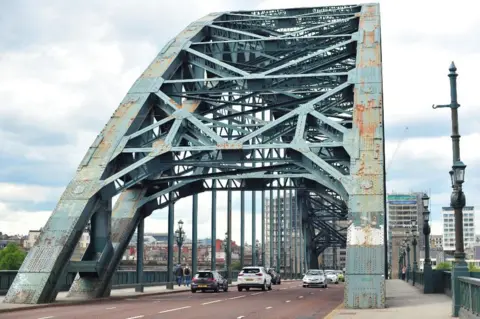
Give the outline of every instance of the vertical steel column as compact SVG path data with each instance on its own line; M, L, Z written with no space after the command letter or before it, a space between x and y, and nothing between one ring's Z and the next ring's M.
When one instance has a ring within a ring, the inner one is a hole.
M261 258L262 262L261 265L265 267L266 266L265 255L265 243L266 239L265 226L265 190L262 190L261 201L261 221L262 219L261 226L261 252L262 256ZM265 149L262 149L262 166L264 166L265 154ZM265 119L265 111L262 111L262 121L266 120ZM263 143L264 145L265 141L264 135L262 135L262 145Z
M289 233L288 237L289 243L289 267L290 279L293 279L293 267L292 248L292 241L293 221L293 210L292 203L293 205L292 196L292 189L290 189L289 192ZM292 182L290 179L290 185L292 188Z
M137 230L137 253L136 276L136 280L137 286L135 287L135 291L138 292L144 292L143 281L144 258L144 219L143 215L140 219Z
M173 265L174 261L173 260L173 256L174 254L173 249L175 244L174 231L174 211L173 194L171 191L169 194L168 218L168 239L167 274L167 289L173 289L174 280Z
M227 277L229 284L232 282L231 273L231 245L232 239L231 235L232 225L232 197L231 184L231 180L228 181L228 185L227 206L227 235L228 239L227 244L227 252L226 261L227 273Z
M214 178L212 181L212 194L211 215L211 268L212 270L216 270L216 206L217 200L216 181ZM215 173L216 169L213 169L212 172Z
M244 267L245 263L244 264L245 246L245 191L241 190L241 207L240 226L241 230L240 231L240 264L242 268ZM242 113L245 112L245 106L242 105L241 108ZM242 117L242 122L246 121L244 116L242 116ZM244 166L243 159L241 164L242 168ZM243 152L242 155L243 157Z
M269 197L270 198L269 203L269 230L270 228L269 237L269 244L270 264L270 268L274 268L274 243L275 245L274 238L274 216L273 212L274 208L273 187L272 189L271 187Z
M198 249L197 244L198 246L198 231L197 233L198 227L198 194L194 194L192 198L192 267L191 272L192 270L192 276L196 275L197 269L197 262L198 258L197 257Z
M287 199L287 192L286 187L283 192L283 244L283 261L284 273L284 277L287 278L287 240L288 242L287 235L287 205L286 207ZM285 187L287 184L285 179L285 181Z
M241 234L240 235L240 264L242 268L244 267L244 263L245 243L245 193L242 189L241 194L240 221Z
M280 182L278 182L277 199L277 207L276 211L277 217L277 224L276 228L277 234L277 244L276 265L276 269L278 273L280 273L281 265L281 226L281 216L280 211L281 213L280 206Z
M295 191L295 230L294 235L295 233L294 241L293 243L295 247L294 246L295 256L295 278L298 278L298 260L297 247L298 227L298 204L297 200L298 198L297 191Z
M256 255L256 207L256 192L252 190L252 265L256 265L257 264Z

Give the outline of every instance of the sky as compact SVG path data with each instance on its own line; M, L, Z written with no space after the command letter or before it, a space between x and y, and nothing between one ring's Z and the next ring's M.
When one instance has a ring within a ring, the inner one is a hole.
M348 4L352 1L295 0L211 0L207 1L185 0L172 2L151 0L136 1L116 0L67 2L60 0L33 1L17 0L1 3L0 11L0 231L9 234L25 234L44 225L87 150L133 83L167 42L193 21L213 12L291 7ZM480 160L479 141L480 109L476 89L480 67L480 27L476 1L457 0L453 7L450 0L395 1L381 0L383 74L386 138L387 186L388 192L426 191L432 195L432 234L441 233L440 208L449 204L450 191L451 141L450 111L446 109L432 110L432 104L449 104L448 67L453 59L458 67L458 88L462 160L467 164L465 190L468 205L480 205ZM199 238L210 236L210 193L200 194ZM175 204L175 220L183 219L189 237L191 226L191 198L185 198ZM155 211L146 222L146 232L167 232L166 211ZM217 234L220 239L226 230L226 193L218 193ZM239 242L240 193L233 193L233 239ZM251 192L247 192L246 225L251 223ZM257 238L260 237L260 193L257 194ZM246 226L246 241L251 243L251 228Z

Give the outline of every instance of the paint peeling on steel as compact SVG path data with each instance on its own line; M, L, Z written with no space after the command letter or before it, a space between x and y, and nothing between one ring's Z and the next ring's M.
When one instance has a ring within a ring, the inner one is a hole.
M362 10L359 16L359 35L358 39L356 68L355 72L351 72L349 80L355 84L354 93L354 116L352 134L346 138L357 149L352 152L354 156L351 160L352 187L349 202L349 214L353 222L348 228L347 235L347 263L345 295L345 307L350 308L385 308L384 247L384 227L383 223L385 216L384 198L385 194L383 170L384 166L383 153L383 128L382 117L383 107L381 82L382 83L379 25L379 6L375 4L362 6Z

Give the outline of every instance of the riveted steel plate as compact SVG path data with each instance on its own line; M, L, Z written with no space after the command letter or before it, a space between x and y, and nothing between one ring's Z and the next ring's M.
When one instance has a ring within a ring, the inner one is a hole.
M45 272L43 273L18 273L8 292L3 301L7 303L30 304L35 304L48 281L50 273Z
M82 199L87 200L97 193L99 189L99 182L92 180L72 180L67 187L62 195L61 200L80 200Z
M353 195L357 194L360 195L371 195L382 194L384 193L384 189L383 174L376 175L366 175L360 176L352 175L353 179L351 186L351 190L350 194Z
M365 212L382 211L383 214L384 206L384 194L377 194L361 195L357 194L354 196L350 196L348 200L349 215L349 219L354 218L353 215L363 211Z
M384 249L383 245L379 246L347 246L347 256L346 271L349 275L356 274L384 274Z
M345 298L345 304L350 308L359 308L363 309L370 308L385 308L386 295L385 284L385 279L383 275L350 275L347 270L347 275L345 279L345 288L344 292Z
M372 175L383 174L384 165L383 158L382 154L372 151L377 148L375 146L376 144L382 146L380 141L378 144L373 141L371 151L361 150L360 158L355 159L351 159L350 174L359 176L364 175ZM377 150L381 153L380 149Z
M57 258L62 252L64 246L55 246L35 245L30 251L21 267L20 266L19 272L26 273L32 273L43 272L48 273L52 271L54 267Z
M348 217L351 222L356 226L363 227L369 226L374 228L378 228L383 227L385 214L381 211L350 211ZM382 209L383 205L375 208L378 209ZM357 198L361 196L354 197ZM365 200L366 198L368 196L365 196Z

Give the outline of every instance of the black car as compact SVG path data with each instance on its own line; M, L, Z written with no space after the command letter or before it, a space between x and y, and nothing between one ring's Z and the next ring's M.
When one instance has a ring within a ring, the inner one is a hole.
M272 279L272 284L279 285L281 284L281 278L280 274L276 272L274 268L269 268L267 272L271 277Z
M219 273L215 271L206 270L204 271L199 271L194 277L191 284L191 292L195 294L197 290L201 290L203 293L207 290L211 290L215 292L222 290L227 293L228 289L228 283L227 279L223 278Z

